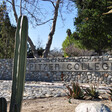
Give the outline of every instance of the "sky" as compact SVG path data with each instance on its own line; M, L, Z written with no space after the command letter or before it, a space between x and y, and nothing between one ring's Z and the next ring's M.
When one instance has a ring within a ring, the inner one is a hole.
M56 49L60 49L62 48L62 44L66 37L67 36L66 31L68 28L71 29L72 32L76 30L75 29L73 21L74 15L72 14L67 14L66 16L66 20L64 21L64 25L63 25L62 21L58 16L56 27L55 33L53 37L52 46L51 44L51 49L58 48ZM45 47L46 43L48 40L48 35L50 31L50 28L49 23L41 26L35 27L37 28L32 28L31 24L29 30L29 34L32 40L35 44L35 45L37 44L39 39L43 42L42 43L43 47ZM68 17L70 18L67 18Z
M57 21L55 33L53 37L52 45L51 46L51 50L57 48L55 49L60 49L62 48L62 44L65 39L67 35L66 33L67 29L71 29L72 33L73 32L75 31L74 20L75 16L76 18L77 13L77 9L74 7L72 11L72 12L65 13L66 11L64 7L63 10L63 18L65 19L63 23L62 18L61 20L60 15L58 16ZM49 23L39 26L35 27L34 28L30 22L29 25L29 35L35 46L38 46L38 41L41 41L42 46L44 49L48 40L48 35L50 31L51 25L52 27L52 22L49 22ZM45 7L49 10L47 11L50 11L52 6L48 3L43 2L42 4L41 2L41 6ZM12 24L16 25L15 23L15 19L13 15L13 12L9 13L9 16L11 19ZM49 17L52 16L52 14L51 16L49 12L47 18L51 18Z

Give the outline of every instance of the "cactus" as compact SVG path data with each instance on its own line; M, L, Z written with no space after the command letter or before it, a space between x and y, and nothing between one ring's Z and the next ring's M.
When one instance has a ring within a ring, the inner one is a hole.
M26 16L21 16L18 20L17 28L15 38L16 38L15 41L15 47L14 60L13 75L12 89L11 102L10 107L10 111L8 112L20 112L21 110L22 101L23 95L24 84L25 78L26 62L26 58L27 52L26 54L27 49L27 45L28 31L28 21Z
M0 97L0 112L7 112L7 103L6 99L2 97L1 99Z

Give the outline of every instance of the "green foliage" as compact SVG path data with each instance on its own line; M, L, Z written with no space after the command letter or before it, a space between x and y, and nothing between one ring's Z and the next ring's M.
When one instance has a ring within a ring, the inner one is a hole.
M80 49L83 48L83 47L80 43L79 37L78 33L74 32L73 34L70 32L69 31L69 29L67 30L67 34L68 32L70 33L68 34L69 36L67 36L65 40L64 40L62 44L62 48L64 52L64 56L66 57L67 56L71 57L72 56L77 56L77 54L74 50L72 53L68 53L67 50L69 50L70 47L72 47L76 49ZM79 50L78 54L80 54L80 50ZM71 50L72 50L72 49L71 48Z
M28 21L26 16L23 16L19 18L17 28L15 38L16 36L15 45L14 61L13 73L13 77L12 90L11 100L10 107L10 112L20 112L21 110L22 100L23 96L24 84L25 78L26 62L27 50L27 46L28 30Z
M28 43L27 46L27 58L34 58L33 53L33 51L32 51L30 46L29 45ZM39 57L42 57L44 50L42 47L38 47L40 48L36 48L36 51Z
M71 30L69 29L68 28L66 32L69 37L71 36Z
M111 34L112 28L112 16L110 15L103 15L103 13L108 11L107 7L108 5L107 1L105 0L80 0L82 1L76 0L72 0L75 2L76 6L78 9L78 15L75 19L75 23L74 24L76 27L77 32L79 33L80 41L81 45L83 45L86 49L90 50L94 50L101 55L103 51L109 48L112 48L112 32Z
M71 103L71 98L78 99L89 99L87 98L92 99L99 99L99 93L96 88L94 84L94 86L90 86L90 88L82 89L84 88L80 87L78 83L73 83L72 86L72 88L67 85L66 88L67 88L69 92L65 92L67 93L67 97L69 98L69 103ZM112 95L112 89L110 94Z
M15 27L11 25L10 20L8 14L6 10L6 3L5 5L4 1L2 5L0 5L0 58L13 58L14 52L14 45L15 37L14 39L15 32L16 27L15 29Z
M69 55L66 53L66 48L71 45L74 45L74 41L75 41L73 37L69 36L71 37L67 36L65 40L62 44L63 52L64 50L64 55L65 57Z
M89 96L93 99L99 99L99 93L96 88L95 86L91 86L90 88L86 88L85 91L87 96Z
M81 56L86 55L87 56L93 53L91 52L93 51L89 51L82 45L81 44L79 35L80 34L76 32L72 33L74 34L70 33L71 35L66 37L66 38L62 44L62 48L64 52L64 56L66 57L67 56L71 57L76 56ZM69 30L68 28L67 32L67 34Z
M68 89L69 93L67 93L69 99L73 98L76 99L83 99L84 95L83 88L82 90L78 83L73 83L72 86L72 90L67 84L66 88Z
M7 112L7 102L5 98L1 97L0 100L0 112Z

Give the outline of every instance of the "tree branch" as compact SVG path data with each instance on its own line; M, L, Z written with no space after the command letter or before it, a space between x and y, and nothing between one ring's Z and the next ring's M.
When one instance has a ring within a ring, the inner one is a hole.
M23 9L27 11L31 16L31 17L35 19L36 22L41 21L35 17L32 13L25 8L23 7L21 7L21 11ZM41 24L37 23L35 24L38 26L45 24L50 21L54 19L52 18L50 19L45 21L40 23ZM13 7L13 3L8 0L5 1L9 2ZM16 11L15 13L13 9L13 11L17 16ZM14 5L18 7L20 6L18 5ZM14 18L16 19L16 17ZM17 20L18 20L18 19L17 18ZM16 22L17 22L18 21L16 21Z
M41 21L37 19L31 12L26 9L27 8L21 7L28 12L31 16L31 17L35 19L36 23L38 21ZM50 19L44 22L39 23L41 24L37 23L35 24L38 26L45 24L50 21L53 20L53 19L54 18Z
M22 16L22 0L20 0L20 16Z
M15 7L15 2L16 1L12 0L12 6L15 18L17 24L18 18L17 13Z
M55 9L53 21L51 30L48 37L48 42L47 42L45 50L43 54L43 58L47 58L48 54L50 50L50 47L52 43L53 36L55 32L56 25L58 14L59 7L60 1L61 0L57 0L56 4L56 8Z
M43 0L41 1L46 1L51 2L54 8L56 8L56 6L55 6L53 1L49 0Z
M28 41L30 45L34 55L34 57L38 58L39 57L37 53L34 45L32 41L28 35ZM9 1L9 0L5 0L7 1L12 5L15 18L17 24L18 20L17 13L16 14L15 4L14 0L12 0L12 2Z
M52 4L55 9L57 7L53 4L55 3L51 1Z

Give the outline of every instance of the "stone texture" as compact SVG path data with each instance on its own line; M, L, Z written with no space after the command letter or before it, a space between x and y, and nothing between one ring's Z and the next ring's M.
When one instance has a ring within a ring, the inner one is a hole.
M99 103L81 103L75 108L75 112L111 112L111 111L106 105Z
M59 97L66 96L66 92L68 91L66 87L66 83L68 85L70 86L72 82L69 82L65 83L64 81L62 82L40 82L30 81L26 81L25 84L23 99L33 99L37 98L50 97ZM1 82L0 80L0 97L4 97L8 100L6 101L10 101L11 93L12 81L6 81L2 80ZM98 91L102 94L105 94L107 96L106 94L111 87L112 89L111 85L99 85ZM89 87L88 83L86 84L82 84L81 82L80 86L82 86L84 88Z
M63 78L63 81L68 82L72 80L72 81L76 81L80 83L94 83L99 82L100 84L107 83L105 84L110 84L112 83L112 79L111 72L86 72L82 71L84 72L79 71L75 72L76 71L66 71L62 72L54 71L50 72L52 71L40 71L42 72L36 71L30 71L29 64L30 63L34 63L47 62L51 63L52 62L79 62L77 61L82 62L92 62L97 60L98 61L104 61L106 59L108 62L110 58L111 60L111 57L104 57L98 56L100 57L96 56L89 57L83 56L85 57L77 57L65 58L61 58L45 59L41 58L37 59L27 59L26 76L26 81L46 81L50 82L55 81L62 81ZM12 78L12 74L13 60L11 59L0 59L0 80L11 80ZM62 75L63 73L63 77Z

